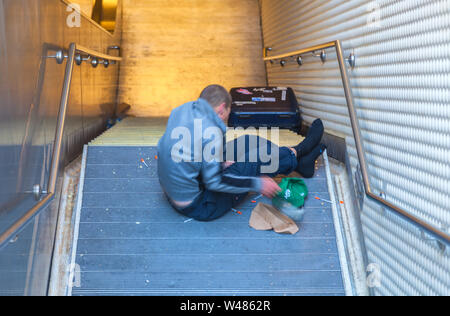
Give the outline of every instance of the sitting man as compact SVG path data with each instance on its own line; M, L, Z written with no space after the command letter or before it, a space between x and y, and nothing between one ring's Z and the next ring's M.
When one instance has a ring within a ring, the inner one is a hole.
M291 148L285 147L280 148L270 143L267 148L277 151L278 167L275 171L268 174L262 174L262 169L268 162L263 163L260 159L253 162L236 160L223 162L222 156L229 147L224 142L226 131L226 125L231 109L231 95L222 87L215 84L204 89L198 100L183 105L173 110L169 119L166 131L158 145L158 174L161 185L172 206L179 212L184 215L199 221L211 221L219 218L228 212L245 198L249 192L257 192L271 198L275 196L281 190L276 182L271 178L279 174L287 175L296 170L305 177L313 177L315 168L315 162L326 147L320 143L324 130L321 120L316 120L311 127L305 140L297 146ZM202 148L211 148L211 143L222 152L217 153L222 159L205 159ZM222 133L220 137L216 137L212 143L206 133L215 129ZM247 141L245 152L248 157L249 150ZM233 145L237 145L240 141L235 141ZM258 137L258 143L262 140Z

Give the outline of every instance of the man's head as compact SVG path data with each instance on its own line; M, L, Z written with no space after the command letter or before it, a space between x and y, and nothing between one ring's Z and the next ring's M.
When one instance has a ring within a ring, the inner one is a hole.
M213 108L219 117L226 123L227 123L231 110L231 106L232 100L231 96L225 88L219 85L210 85L204 89L199 97L207 101Z

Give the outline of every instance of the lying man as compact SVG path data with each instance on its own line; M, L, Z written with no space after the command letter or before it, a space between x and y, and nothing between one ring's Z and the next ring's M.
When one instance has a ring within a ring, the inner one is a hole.
M305 140L297 146L291 148L285 147L279 148L269 142L266 148L273 152L277 150L278 167L275 171L268 174L262 174L262 168L268 164L260 159L252 162L233 159L233 163L222 159L205 159L203 148L219 148L223 153L214 153L223 157L229 147L224 143L226 131L226 125L231 109L231 95L222 87L215 84L204 89L199 99L181 106L173 110L169 119L166 131L158 145L158 174L161 185L171 205L179 212L184 215L199 221L211 221L219 218L228 212L245 198L249 192L258 192L270 198L274 197L280 190L276 182L271 178L279 174L288 175L295 170L307 178L314 176L315 162L326 147L320 143L324 130L321 120L316 120L312 125ZM217 129L222 133L222 137L217 137L212 141L206 136L208 131ZM251 149L247 140L245 152L247 160ZM235 141L232 146L236 147L239 141ZM258 144L262 144L262 139L258 138Z

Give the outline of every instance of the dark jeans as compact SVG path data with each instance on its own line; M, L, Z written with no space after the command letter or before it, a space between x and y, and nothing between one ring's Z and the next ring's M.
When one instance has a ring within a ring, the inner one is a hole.
M201 195L194 201L192 205L178 212L184 215L199 221L212 221L221 217L230 211L244 200L248 194L232 194L220 192L216 192L205 189ZM261 162L259 158L259 147L258 149L258 162L236 162L224 171L225 174L232 174L241 176L258 177L262 176L261 167L270 164ZM264 174L270 177L278 176L279 174L288 175L296 169L297 165L297 159L295 154L288 148L275 146L276 150L279 150L279 167L274 173ZM249 161L249 149L248 145L245 151L246 157L245 161ZM269 141L267 153L271 154L271 144ZM237 154L237 150L235 150L235 159ZM235 140L234 144L236 148L237 143ZM260 140L258 138L258 147Z

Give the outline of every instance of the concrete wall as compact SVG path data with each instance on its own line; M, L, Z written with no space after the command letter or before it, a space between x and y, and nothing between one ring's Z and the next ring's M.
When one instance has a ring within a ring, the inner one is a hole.
M223 84L227 89L235 86L258 85L266 85L265 65L262 61L262 43L258 0L154 0L150 1L132 0L125 0L123 15L124 20L122 49L125 60L121 66L119 101L132 104L132 114L139 116L168 116L172 109L188 101L196 99L204 87L213 83Z

